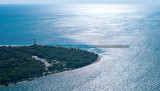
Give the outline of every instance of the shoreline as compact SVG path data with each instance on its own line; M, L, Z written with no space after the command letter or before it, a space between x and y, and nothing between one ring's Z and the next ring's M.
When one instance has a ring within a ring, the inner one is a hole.
M74 69L70 69L59 72L55 72L45 75L38 77L28 78L27 80L23 80L16 83L10 83L6 86L2 85L0 85L0 88L5 87L12 85L18 84L23 82L27 82L31 81L44 77L51 75L53 75L64 72L76 70L82 68L83 68L96 63L100 61L101 60L101 56L99 54L97 60L90 64L79 68ZM17 46L11 46L14 47L19 47ZM0 47L4 47L2 46L0 45ZM24 45L23 44L23 46L24 46ZM30 79L31 79L31 80L30 81Z
M0 47L9 47L9 46L13 47L17 47L30 46L34 44L30 44L28 45L0 45Z

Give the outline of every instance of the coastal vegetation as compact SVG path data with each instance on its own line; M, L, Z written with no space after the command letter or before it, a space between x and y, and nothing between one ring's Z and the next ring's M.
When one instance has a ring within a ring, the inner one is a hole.
M53 73L60 72L67 70L69 70L82 67L92 63L98 59L98 55L84 50L70 48L56 47L46 46L36 45L33 45L29 46L20 46L10 47L12 46L5 47L7 46L0 47L0 85L7 86L8 84L15 83L22 81L29 80L29 79L38 77ZM34 58L32 58L36 56L37 57L46 60L46 63L50 64L47 66L41 61Z

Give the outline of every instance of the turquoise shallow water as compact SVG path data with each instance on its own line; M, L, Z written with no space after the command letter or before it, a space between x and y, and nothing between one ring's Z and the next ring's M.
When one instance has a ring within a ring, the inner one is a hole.
M87 90L96 91L125 91L123 90L132 91L138 91L136 90L145 91L160 91L160 53L159 55L160 47L160 31L160 7L158 6L130 5L98 4L80 4L76 5L55 5L51 6L35 5L0 5L0 45L25 45L32 44L35 37L38 43L50 45L55 44L61 44L65 45L70 44L76 44L99 45L130 45L130 48L124 49L100 49L104 52L97 52L103 57L100 61L94 64L78 69L74 70L51 75L44 77L28 82L24 82L13 85L6 87L0 88L0 91L89 91ZM98 51L93 49L88 49L91 51Z

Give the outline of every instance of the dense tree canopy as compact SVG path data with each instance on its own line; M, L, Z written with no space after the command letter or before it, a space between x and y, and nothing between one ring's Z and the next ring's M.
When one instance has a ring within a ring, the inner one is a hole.
M31 46L12 47L0 47L0 84L3 85L7 85L10 83L16 83L16 82L28 79L28 78L37 77L44 75L44 73L56 71L57 72L63 71L67 69L72 69L82 67L91 63L98 59L98 55L93 53L82 50L76 49L70 49L59 47L44 46L38 45L33 45ZM32 56L38 56L39 58L43 58L47 60L50 64L52 64L49 68L48 66L48 70L45 69L45 67L44 63L41 62L32 58Z

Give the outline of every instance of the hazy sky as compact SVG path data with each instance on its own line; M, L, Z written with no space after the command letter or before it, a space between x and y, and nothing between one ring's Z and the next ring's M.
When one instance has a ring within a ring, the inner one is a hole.
M60 4L63 3L63 4L67 3L71 4L69 3L104 3L108 4L106 3L121 4L121 3L124 4L128 3L135 4L160 4L160 0L0 0L0 4L58 4L56 3Z

